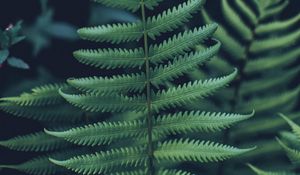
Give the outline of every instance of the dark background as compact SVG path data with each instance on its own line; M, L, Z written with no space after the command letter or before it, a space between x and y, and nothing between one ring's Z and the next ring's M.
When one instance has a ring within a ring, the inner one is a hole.
M87 69L87 67L78 63L72 56L72 52L77 49L87 47L87 43L83 41L70 42L68 41L53 38L51 47L44 49L36 56L32 56L32 47L29 43L23 42L15 46L11 50L12 54L18 56L30 64L31 70L21 70L5 66L0 69L0 97L7 91L13 88L18 88L20 82L34 80L38 75L39 67L43 67L53 76L62 81L67 78L74 76L93 75L96 71L92 69ZM2 0L0 3L0 25L1 29L6 28L10 23L14 23L20 19L24 20L27 24L33 23L38 15L40 14L40 6L38 0ZM54 20L63 21L74 25L78 27L86 26L89 19L90 7L90 1L86 0L50 0L49 5L51 7L55 10ZM32 121L19 118L12 117L0 112L0 140L4 140L17 135L28 133L39 130L41 126ZM28 159L28 155L33 156L33 154L12 151L0 147L0 164L18 163ZM291 2L284 14L283 18L288 17L299 12L300 2L299 0L290 0ZM4 171L0 171L0 174L16 173L10 170L6 170ZM167 3L176 3L177 1L165 0L164 5L171 6ZM218 11L215 12L218 16ZM178 0L180 3L182 0Z

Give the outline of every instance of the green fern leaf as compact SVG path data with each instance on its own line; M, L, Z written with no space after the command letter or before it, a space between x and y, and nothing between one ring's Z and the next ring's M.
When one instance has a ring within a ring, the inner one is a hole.
M259 169L256 167L250 164L247 165L258 175L295 175L297 174L286 172L270 172L264 171L260 169Z
M146 120L133 120L135 121L113 122L103 122L92 124L77 128L75 128L65 131L58 132L45 130L46 133L50 135L55 137L62 138L68 141L79 145L90 146L109 144L113 141L122 139L127 138L139 138L143 136L146 137Z
M220 131L221 129L225 129L238 122L248 119L254 115L254 113L247 115L232 114L218 113L202 112L198 111L188 112L164 115L162 116L157 116L153 123L153 136L163 135L176 134L191 132L212 131ZM45 130L46 133L56 137L62 138L68 141L79 145L90 146L109 144L113 141L130 138L145 138L147 134L146 127L146 120L141 119L139 120L128 121L120 122L102 122L88 125L81 127L75 128L65 131L58 132Z
M300 67L298 67L291 69L291 70L279 72L277 75L282 75L280 76L275 76L274 78L274 75L270 76L266 76L260 79L256 80L249 81L244 83L241 87L241 89L240 93L243 95L249 95L253 93L257 93L266 91L275 87L278 87L286 82L286 81L291 80L296 77L296 76L300 71Z
M287 6L288 6L289 2L288 0L285 0L281 1L281 5L280 3L275 5L274 4L272 1L268 6L265 7L264 11L261 11L261 15L260 20L264 20L273 16L275 16L282 12Z
M17 97L13 97L1 98L0 101L7 102L12 102L17 104L21 106L34 106L32 105L39 106L43 106L47 105L56 104L63 101L63 100L59 94L58 91L58 89L62 88L66 88L69 86L65 84L49 84L51 85L47 85L35 88L34 90L33 88L31 93L23 93L21 96Z
M109 151L101 152L93 154L79 156L66 160L57 160L50 158L50 161L55 164L64 167L73 171L77 173L84 174L88 175L93 174L107 173L112 172L114 168L119 167L135 167L145 165L147 159L147 155L145 153L145 148L139 147L131 147L133 148L128 148L114 149Z
M156 36L160 36L162 32L163 33L171 31L177 28L185 23L189 21L190 18L192 18L192 14L200 10L204 2L203 0L190 0L186 2L185 2L177 7L178 8L174 7L171 11L171 9L168 10L163 12L163 13L153 17L148 18L147 21L147 29L148 27L147 33L149 37L155 40Z
M300 138L300 126L296 124L296 123L291 120L286 116L282 114L279 114L289 125L292 129L294 134L298 137L299 140Z
M125 92L123 93L130 92L140 92L144 89L145 85L145 75L143 74L133 74L131 75L119 75L111 77L92 77L76 79L68 79L68 83L72 86L82 91L89 93L95 93L99 94L106 95L117 92L118 93Z
M233 57L237 59L243 58L245 55L246 50L235 38L231 36L224 26L223 26L220 24L218 24L218 30L215 32L214 37L218 38L218 40L220 40L223 45L224 50L225 50ZM203 10L201 11L205 22L208 23L214 22L213 21L209 15L205 10Z
M273 55L268 56L249 61L249 62L245 68L245 72L248 73L256 73L269 70L278 68L279 67L287 66L294 62L300 55L300 53L299 49L295 49L291 50L287 51L289 52L280 53Z
M300 151L299 151L295 149L293 149L289 147L285 144L279 139L277 138L278 143L279 143L286 153L289 158L293 164L298 165L300 164Z
M52 157L60 158L64 157L65 158L69 156L69 153L63 152L59 153L56 153L44 156L42 156L35 158L23 163L16 165L0 165L0 168L5 168L18 170L18 171L33 175L50 175L60 173L67 173L67 170L54 164L49 161L49 157L51 156Z
M68 94L60 90L59 92L67 101L75 106L90 112L116 112L132 110L139 111L144 111L145 109L145 99L143 96L139 97L132 97L113 95L108 95L102 96L104 95L90 94L84 94L80 95L72 94Z
M296 88L294 89L278 95L276 96L257 98L240 105L238 109L241 111L247 112L247 110L248 110L255 107L255 109L257 113L267 111L271 109L285 105L294 101L297 97L300 91L300 88Z
M160 63L163 61L178 55L179 54L184 54L186 50L187 51L190 51L192 47L193 47L209 37L215 32L217 28L217 24L210 24L212 25L207 25L204 27L197 29L196 27L194 30L181 33L170 38L159 45L151 45L149 49L149 54L152 55L150 59L151 63Z
M74 52L74 57L80 62L87 65L99 68L113 69L118 68L130 68L141 67L144 63L144 52L142 48L138 49L133 49L135 50L127 49L109 49L87 50L79 50Z
M234 11L230 5L229 6L228 0L222 0L221 3L222 8L224 16L228 23L233 26L234 30L239 34L239 36L243 38L243 39L248 41L252 39L253 35L251 30L250 27L248 27L236 12L237 11Z
M85 112L83 112L77 108L73 107L72 105L63 103L64 104L59 104L48 106L21 106L11 102L2 102L4 103L0 103L0 109L8 113L18 117L37 120L37 121L50 122L74 122L78 121L83 118L84 113Z
M151 83L157 87L162 84L163 84L167 81L174 80L172 79L177 78L187 72L195 68L199 65L203 64L203 63L211 58L219 51L221 44L218 42L217 44L211 47L204 51L195 53L187 54L176 59L174 59L173 63L169 62L169 64L164 66L162 65L151 70Z
M117 1L105 0L92 0L94 1L105 5L111 7L123 8L124 9L130 10L134 12L138 10L141 6L141 2L137 0L121 0ZM157 4L163 0L144 0L143 2L147 8L151 10L156 6L159 5Z
M157 149L154 153L155 158L159 161L167 161L178 162L184 161L205 162L215 162L224 160L247 152L253 149L238 149L233 147L220 144L211 142L203 141L190 140L177 140L167 141L159 144Z
M162 109L183 105L193 100L205 97L211 94L217 90L218 89L225 86L229 83L235 78L237 74L237 70L235 70L232 74L219 78L206 80L204 81L199 81L191 82L175 88L172 88L168 90L159 91L153 98L153 102L152 103L154 110L158 111Z
M244 15L252 25L256 25L258 22L257 15L255 13L248 4L244 1L239 0L235 0L235 2L238 7ZM225 2L223 3L228 3L229 2ZM237 17L238 21L240 20ZM227 4L223 4L225 5ZM225 8L225 6L223 7ZM223 10L225 11L225 9ZM232 14L234 14L233 12Z
M137 41L142 38L143 34L143 27L141 22L138 22L134 23L128 23L108 25L95 27L82 28L78 30L78 33L81 38L86 40L98 42L106 42L117 43L133 41Z
M158 175L194 175L194 174L184 171L180 170L159 170L158 173Z
M294 44L300 39L300 31L298 30L295 31L282 36L274 38L269 38L265 39L257 40L253 42L250 48L250 52L254 54L258 54L259 53L268 51L273 50L279 49L286 48L293 45Z
M0 145L8 148L13 150L22 151L33 151L37 152L44 151L51 151L70 146L70 144L59 138L54 137L46 134L47 133L42 132L38 132L32 134L20 136L4 141L0 141Z
M249 119L254 115L254 110L251 114L245 115L236 114L216 113L205 112L195 111L190 112L182 112L174 114L170 114L161 116L158 116L154 122L153 133L158 134L182 134L190 132L213 132L228 128L238 122Z
M272 22L265 24L263 24L259 26L255 29L255 33L258 35L264 35L269 33L278 32L284 31L292 27L296 24L299 23L300 19L300 14L297 15L291 18L284 21L280 21Z

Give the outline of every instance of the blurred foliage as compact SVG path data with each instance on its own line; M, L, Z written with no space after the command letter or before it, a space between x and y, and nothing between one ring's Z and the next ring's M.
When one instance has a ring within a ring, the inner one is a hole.
M76 30L76 27L65 22L61 22L55 21L53 19L54 11L53 9L48 7L48 0L40 0L41 8L42 13L39 15L34 24L30 25L26 25L24 28L24 34L27 38L27 39L33 46L33 54L36 55L43 49L50 46L51 42L51 38L57 38L72 41L77 40L78 38Z
M7 62L8 65L12 67L23 69L29 69L29 65L19 58L17 58L13 56L10 55L10 53L9 49L14 45L20 42L25 39L25 36L20 35L22 27L21 26L22 22L20 21L15 24L16 25L10 24L4 31L0 30L0 68L2 67L3 63Z

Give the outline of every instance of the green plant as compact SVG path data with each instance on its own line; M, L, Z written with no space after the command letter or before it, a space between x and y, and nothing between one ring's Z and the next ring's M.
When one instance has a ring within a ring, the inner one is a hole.
M291 120L286 116L282 114L279 115L288 123L292 130L292 132L282 132L280 133L281 137L281 139L277 138L277 141L281 147L286 153L286 154L292 163L293 165L292 170L288 171L289 170L283 171L265 171L258 168L250 164L248 166L258 175L273 175L271 174L278 175L294 175L297 173L297 169L299 169L300 155L300 144L299 140L300 134L300 126Z
M219 55L207 65L206 69L192 72L189 76L193 79L205 76L215 75L215 72L227 72L233 64L240 70L238 75L230 89L225 89L215 96L210 104L204 104L210 109L222 108L227 111L236 112L242 112L254 108L256 112L257 117L253 120L245 122L240 125L224 133L224 141L228 143L239 143L240 146L252 144L257 145L258 149L242 157L248 161L260 158L263 159L265 155L280 152L276 142L270 139L269 135L275 135L278 129L283 128L285 124L283 121L274 117L277 112L282 112L286 113L294 119L299 119L299 111L297 112L296 106L299 95L300 87L294 82L299 72L300 68L297 63L300 55L299 45L300 33L298 26L300 19L300 14L295 15L287 19L281 19L281 15L289 3L287 0L280 1L276 0L212 0L207 3L208 7L202 10L202 16L206 24L214 20L219 23L219 27L214 36L220 40L223 46ZM231 170L236 168L226 168L229 170L228 174L232 174ZM225 172L222 166L219 171ZM229 165L234 167L234 162ZM219 10L222 14L216 14ZM197 48L202 49L201 44ZM269 161L262 161L264 163Z
M219 131L229 127L234 124L252 117L254 113L246 115L193 111L182 111L184 106L210 95L233 80L237 74L237 70L226 76L205 80L200 80L184 83L180 83L173 87L169 87L168 81L178 80L185 73L203 64L211 58L219 51L220 41L212 40L212 46L200 51L192 51L195 45L202 43L210 38L217 28L215 23L174 35L160 44L154 43L161 34L175 30L189 20L200 9L204 2L199 0L189 0L180 5L153 17L146 17L147 10L153 10L161 0L122 1L100 0L94 0L107 6L123 8L135 12L141 10L142 20L134 23L114 24L88 28L83 28L78 31L80 37L86 40L116 44L142 40L143 47L135 49L84 49L74 52L74 56L80 62L98 68L105 68L117 71L116 68L122 68L130 74L119 73L113 76L105 77L70 78L67 84L48 85L36 88L29 93L25 93L18 97L1 98L0 108L9 113L22 117L47 122L45 131L23 136L0 142L0 145L16 150L25 151L39 151L56 152L43 156L20 165L2 165L1 168L12 168L32 174L52 174L64 172L68 169L83 174L109 174L122 175L145 174L149 175L158 174L164 175L181 174L191 174L177 166L183 162L214 162L221 161L246 152L253 149L241 149L201 139L194 139L184 136L185 133L194 133Z
M29 67L27 63L20 59L10 55L10 53L9 49L14 45L20 42L25 39L25 36L22 36L20 35L21 27L22 22L20 21L14 25L10 24L4 31L0 30L0 68L2 67L3 63L7 62L7 64L13 67L19 68L22 69L29 69Z

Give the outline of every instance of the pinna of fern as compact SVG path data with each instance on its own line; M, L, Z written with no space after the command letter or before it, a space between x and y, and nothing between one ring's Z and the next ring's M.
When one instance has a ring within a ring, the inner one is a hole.
M224 110L229 110L232 112L244 112L254 108L256 112L256 120L244 122L231 130L225 134L224 139L232 143L237 142L242 146L252 144L258 145L257 154L245 155L244 159L258 159L258 156L264 157L263 150L267 151L270 144L278 148L271 151L277 153L279 148L276 141L264 139L271 134L276 135L278 129L283 128L285 123L273 116L278 112L284 112L297 121L300 116L296 106L300 90L299 86L291 86L295 81L299 73L300 67L297 60L300 54L299 49L299 42L300 36L299 27L300 15L298 12L287 19L282 19L283 10L287 10L288 0L279 1L275 0L213 0L206 3L207 7L201 11L202 19L207 23L214 21L218 22L219 26L213 36L220 40L223 46L216 59L214 59L207 65L208 69L191 72L189 76L193 79L197 79L200 77L213 75L217 72L226 72L231 69L232 64L239 69L240 73L238 77L234 82L234 85L215 96L213 103L206 104L207 108L215 109L222 105ZM216 9L220 9L221 15L215 13ZM203 49L200 44L197 49Z
M265 171L258 168L250 164L248 166L258 175L267 175L271 174L280 175L293 175L297 174L297 169L299 168L300 162L300 143L299 139L300 135L300 126L294 122L289 118L286 116L282 114L279 115L287 122L290 127L292 131L293 132L281 132L280 134L280 138L276 138L276 139L278 143L285 152L287 156L292 164L292 166L286 170L282 171Z
M177 79L183 75L209 60L219 51L221 45L218 40L214 40L212 46L200 51L192 51L195 46L211 38L218 26L214 23L177 34L159 44L155 42L160 35L167 32L171 32L190 20L195 13L200 10L205 1L199 0L189 0L156 16L147 17L146 12L155 8L161 0L124 0L120 1L94 0L99 3L112 7L117 7L141 12L141 20L134 23L113 24L96 27L88 27L78 30L79 36L83 39L96 42L105 42L116 44L143 40L143 47L135 49L82 49L74 52L74 57L81 63L100 69L107 69L124 68L134 73L104 77L69 78L67 86L58 88L59 97L53 99L43 100L48 94L36 97L34 93L29 95L22 101L11 98L3 98L3 108L12 113L20 108L11 109L9 105L19 105L18 107L51 105L55 104L63 98L78 109L94 113L109 112L115 114L131 111L134 120L129 120L125 118L120 118L116 121L105 121L73 128L63 131L59 131L51 129L45 129L45 133L52 137L75 144L83 146L96 147L100 145L105 145L104 149L91 154L78 155L70 158L58 158L50 156L49 160L55 165L68 169L81 174L139 174L152 175L156 174L163 175L171 174L190 175L184 170L173 170L172 166L184 162L194 162L198 163L222 161L252 150L254 148L242 149L209 141L180 137L173 139L166 136L179 134L220 131L253 116L254 112L247 114L229 114L212 112L192 111L180 111L175 109L204 98L230 83L239 72L235 69L231 74L221 77L204 80L197 80L167 88L166 83ZM31 96L42 99L32 101ZM126 140L134 140L128 144Z

